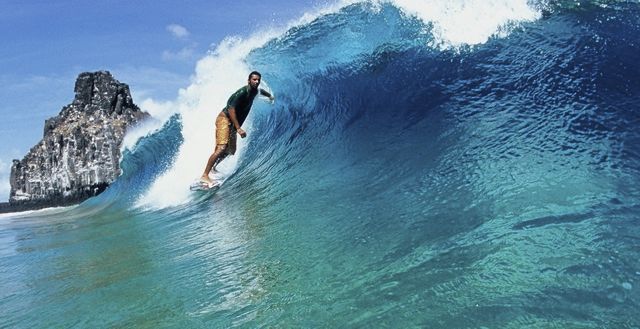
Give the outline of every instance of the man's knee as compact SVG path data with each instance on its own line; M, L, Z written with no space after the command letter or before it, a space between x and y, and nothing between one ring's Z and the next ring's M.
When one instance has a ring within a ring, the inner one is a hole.
M218 144L216 147L216 148L215 152L217 153L226 152L227 148L227 144Z

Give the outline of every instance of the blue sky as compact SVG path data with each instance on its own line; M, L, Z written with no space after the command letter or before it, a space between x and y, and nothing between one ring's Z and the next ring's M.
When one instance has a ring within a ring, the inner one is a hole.
M162 0L111 0L91 1L69 0L3 0L0 4L0 85L0 115L0 202L8 200L8 179L11 160L23 157L42 137L44 120L58 114L63 106L69 104L74 96L73 87L78 74L85 71L108 70L120 81L129 84L136 104L148 96L158 101L175 99L179 89L188 85L197 61L227 36L246 36L265 28L283 25L312 9L332 2L323 0L221 1L191 0L174 1Z

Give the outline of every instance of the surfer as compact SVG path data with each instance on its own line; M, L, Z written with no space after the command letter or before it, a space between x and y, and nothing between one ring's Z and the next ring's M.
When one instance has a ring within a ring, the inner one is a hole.
M216 118L215 126L216 126L215 138L216 146L214 151L209 158L204 171L201 177L201 181L210 185L213 184L209 174L212 169L216 173L216 166L229 155L235 154L236 148L236 133L242 138L246 138L246 133L241 127L250 112L254 99L258 93L269 98L270 101L274 102L274 96L263 89L259 87L261 80L261 73L254 71L248 75L248 84L242 87L230 96L225 107Z

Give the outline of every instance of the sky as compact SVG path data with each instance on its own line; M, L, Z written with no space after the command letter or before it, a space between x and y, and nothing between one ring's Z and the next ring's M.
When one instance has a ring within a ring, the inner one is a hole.
M247 0L232 1L190 0L173 1L165 0L110 0L92 1L70 0L1 0L0 8L0 116L0 202L8 201L10 168L13 159L22 159L30 149L42 139L44 120L59 114L62 108L73 100L75 80L80 72L105 70L110 71L116 79L130 86L134 102L139 105L147 98L159 101L176 99L179 89L188 86L197 61L203 57L226 37L233 36L247 37L264 29L283 26L307 12L333 2L325 0L273 0L269 1Z

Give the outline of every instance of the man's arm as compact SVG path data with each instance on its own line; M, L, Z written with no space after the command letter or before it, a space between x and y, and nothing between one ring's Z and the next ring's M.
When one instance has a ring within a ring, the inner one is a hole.
M228 110L229 116L233 126L238 133L242 138L246 137L246 132L242 129L241 128L239 123L237 119L235 107L230 107Z
M268 97L270 101L274 101L274 96L270 94L270 93L265 90L261 88L260 87L259 91L261 95Z

